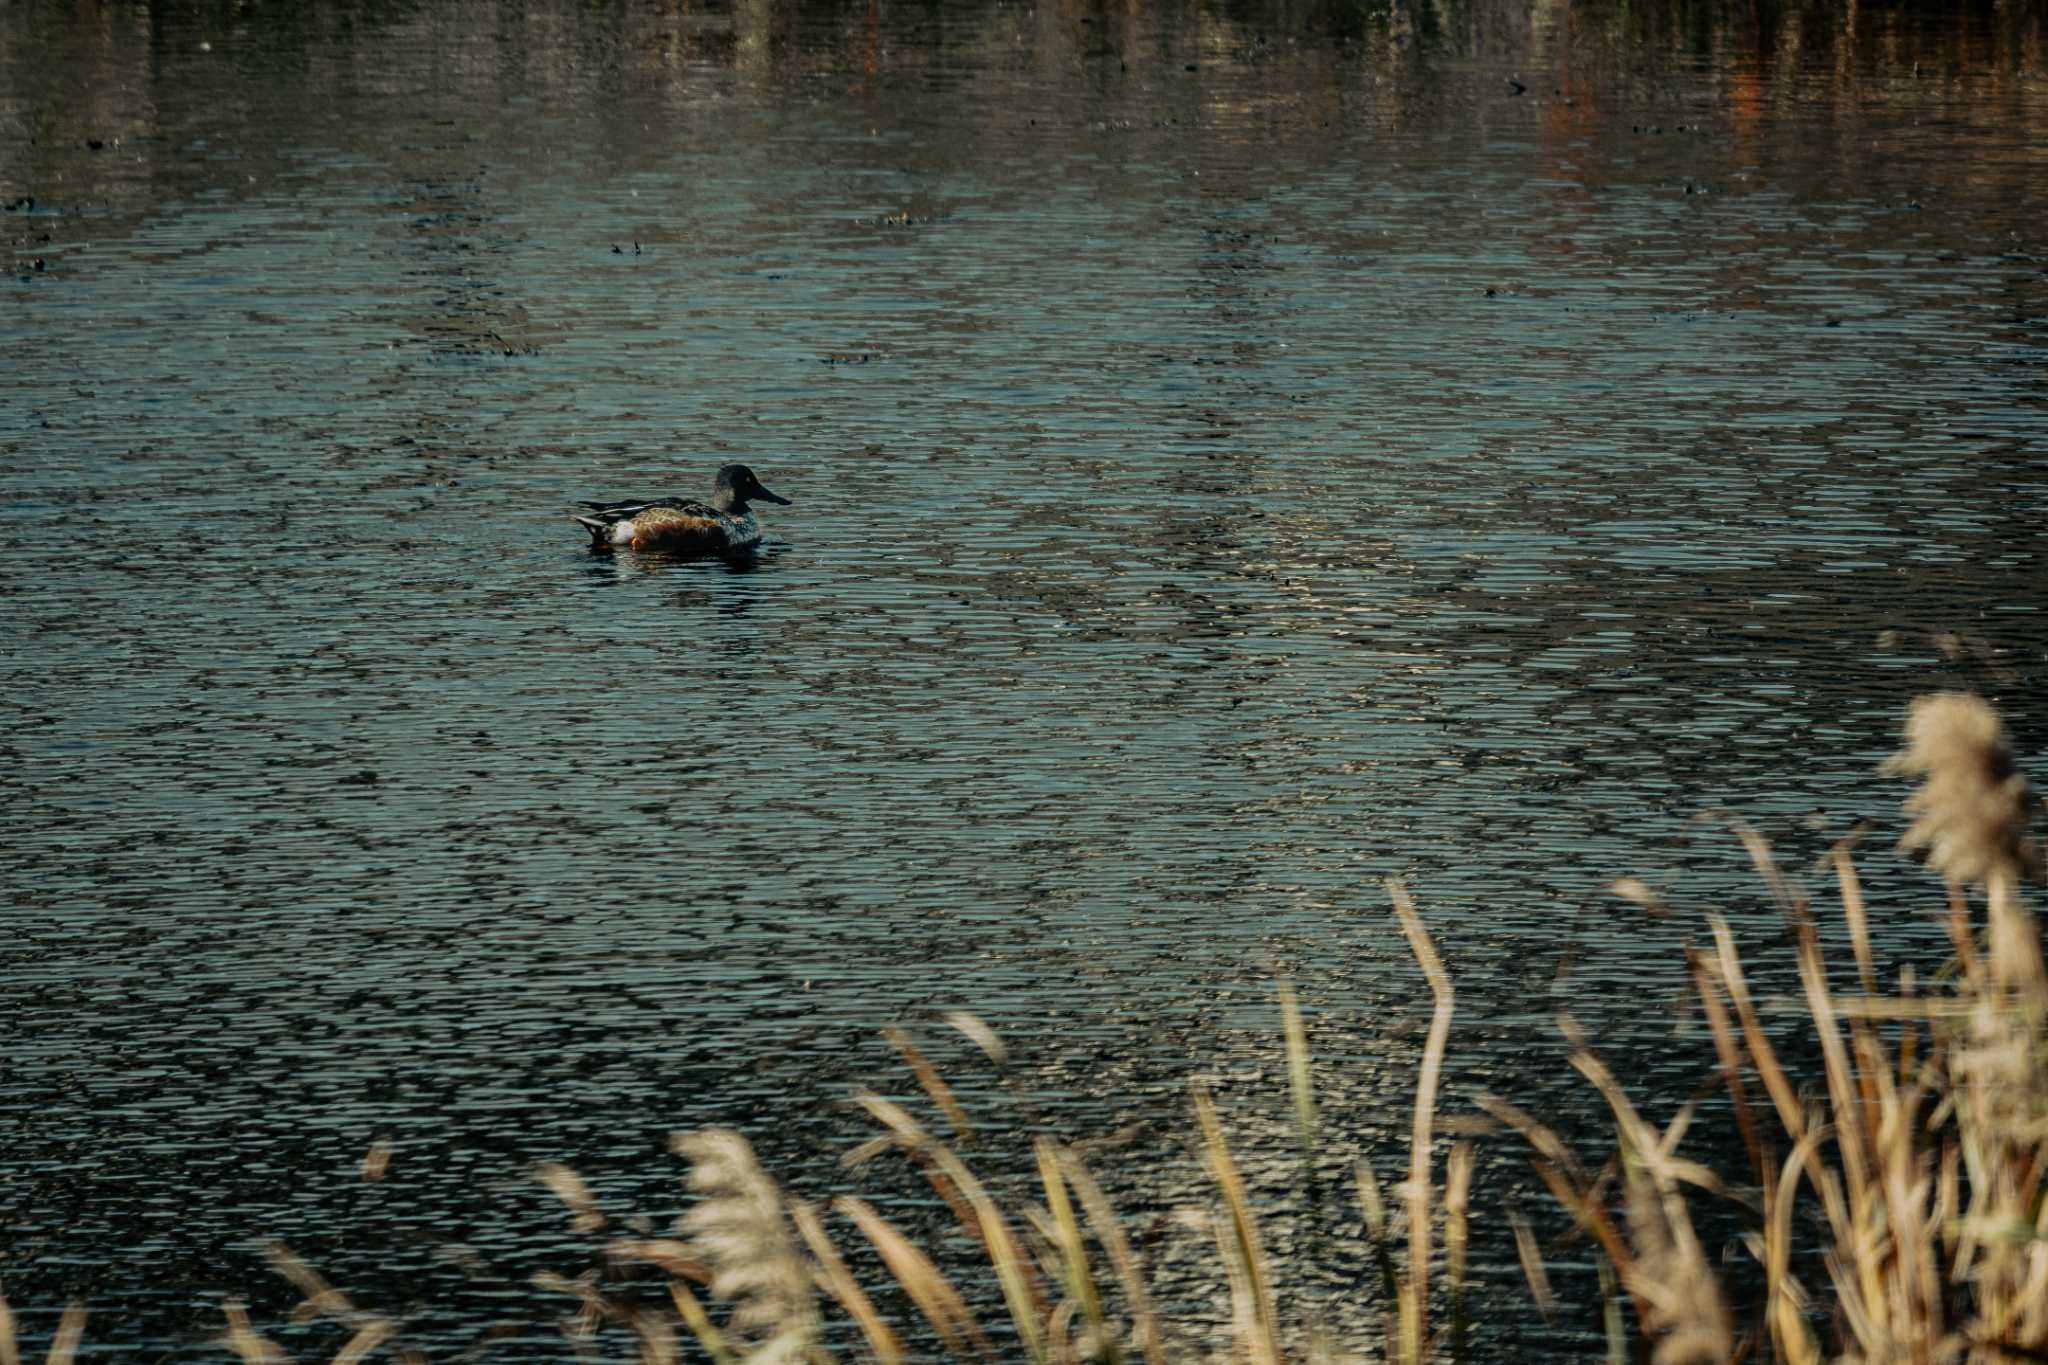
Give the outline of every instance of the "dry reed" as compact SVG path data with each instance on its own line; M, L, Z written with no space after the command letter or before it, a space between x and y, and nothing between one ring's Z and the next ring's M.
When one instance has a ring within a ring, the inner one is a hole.
M681 1221L697 1257L711 1268L710 1291L732 1306L723 1335L760 1365L803 1358L818 1334L814 1276L792 1239L780 1191L758 1164L746 1139L732 1130L711 1129L677 1136L672 1148L691 1162L688 1185L702 1197Z
M1862 994L1843 996L1832 986L1812 914L1753 830L1739 830L1791 927L1804 1009L1822 1062L1817 1091L1804 1091L1767 1036L1727 921L1711 917L1712 950L1693 954L1693 976L1758 1194L1757 1222L1746 1242L1762 1268L1762 1301L1744 1306L1753 1327L1740 1341L1722 1283L1705 1260L1681 1186L1720 1192L1715 1176L1675 1156L1691 1106L1661 1133L1649 1126L1583 1039L1573 1061L1605 1097L1621 1135L1622 1220L1613 1219L1602 1187L1555 1134L1499 1100L1482 1101L1537 1149L1539 1170L1562 1204L1599 1242L1630 1295L1654 1362L1721 1361L1764 1352L1779 1361L1991 1362L2048 1359L2048 992L2037 927L2017 888L2041 863L2027 829L2033 806L1996 714L1978 698L1945 693L1915 702L1906 727L1907 747L1887 768L1926 780L1905 805L1914 822L1902 842L1947 878L1956 966L1946 999L1923 994L1908 971L1895 994L1881 997L1861 886L1845 842L1830 855ZM1820 1259L1829 1294L1817 1296L1804 1281L1796 1230L1815 1218L1824 1233ZM1989 930L1981 943L1970 921L1968 896L1981 891ZM1759 1084L1776 1127L1757 1113L1749 1078Z
M82 1340L87 1311L83 1305L74 1302L64 1311L46 1357L46 1365L70 1365ZM13 1312L4 1295L0 1293L0 1365L20 1365L20 1352Z
M1738 1359L1993 1363L2048 1359L2048 985L2037 928L2018 887L2041 863L2029 826L2034 807L1995 712L1977 698L1946 694L1915 703L1893 770L1924 780L1905 805L1913 821L1903 840L1949 882L1945 919L1956 958L1934 991L1909 970L1885 993L1848 841L1829 856L1854 961L1854 990L1833 984L1810 904L1755 831L1736 829L1790 928L1804 1020L1819 1051L1818 1075L1796 1076L1773 1042L1726 919L1708 917L1710 944L1689 952L1688 966L1749 1172L1739 1186L1679 1154L1697 1112L1689 1103L1661 1127L1650 1122L1571 1019L1562 1020L1576 1069L1606 1102L1619 1148L1599 1167L1582 1161L1564 1137L1505 1098L1480 1096L1479 1106L1528 1145L1540 1178L1596 1249L1607 1359L1627 1360L1629 1315L1652 1365L1697 1365ZM856 1098L879 1132L848 1155L853 1164L900 1156L931 1185L975 1256L945 1258L978 1282L962 1290L936 1258L864 1200L842 1195L829 1208L872 1255L848 1260L819 1210L784 1197L740 1133L717 1129L676 1136L697 1199L672 1236L603 1241L600 1266L573 1278L544 1272L535 1283L577 1303L563 1329L581 1357L607 1322L630 1330L647 1365L680 1361L687 1341L715 1363L830 1362L830 1341L886 1365L914 1356L869 1286L900 1293L950 1359L1058 1365L1153 1365L1205 1356L1202 1328L1165 1319L1142 1258L1076 1146L1034 1134L1035 1191L1003 1200L959 1152L977 1130L958 1095L905 1031L887 1035L955 1139L948 1146L903 1105L871 1094ZM1437 1186L1438 1099L1456 999L1450 978L1406 890L1392 884L1393 910L1434 998L1412 1106L1407 1173L1390 1204L1368 1160L1357 1161L1357 1198L1386 1301L1384 1356L1407 1363L1433 1358L1443 1339L1430 1325L1433 1271L1443 1271L1454 1358L1463 1355L1463 1282L1471 1241L1474 1145L1453 1143ZM1212 1098L1197 1087L1191 1105L1215 1210L1194 1220L1213 1234L1231 1309L1226 1359L1258 1365L1355 1359L1318 1331L1284 1320L1259 1212ZM337 1363L383 1351L414 1360L391 1320L364 1310L280 1245L271 1262L305 1294L296 1317L327 1316L351 1330ZM1739 1210L1762 1291L1733 1302L1692 1218L1700 1194ZM1301 1006L1283 981L1279 1018L1305 1178L1321 1134ZM1547 1320L1561 1311L1533 1228L1513 1212L1507 1217L1535 1305ZM611 1225L586 1184L565 1166L536 1171L588 1235ZM250 1362L287 1358L231 1303L221 1345ZM612 1275L628 1265L664 1275L670 1312L629 1304ZM977 1017L945 1018L1001 1070L1008 1051ZM58 1329L48 1359L69 1361L83 1326L75 1305ZM0 1365L20 1365L13 1315L0 1297ZM1614 889L1660 917L1670 911L1645 883L1625 878ZM997 1333L975 1311L999 1299L1009 1323ZM1972 898L1984 904L1985 934L1972 924Z

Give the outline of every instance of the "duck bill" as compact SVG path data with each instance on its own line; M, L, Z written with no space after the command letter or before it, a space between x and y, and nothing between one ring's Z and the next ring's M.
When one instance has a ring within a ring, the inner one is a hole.
M765 501L784 506L791 505L792 500L774 493L757 484L753 496Z

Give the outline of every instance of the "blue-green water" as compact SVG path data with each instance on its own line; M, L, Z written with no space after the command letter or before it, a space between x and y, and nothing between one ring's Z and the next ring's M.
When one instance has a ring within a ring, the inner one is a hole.
M934 1012L970 1007L1011 1038L1024 1091L1070 1137L1141 1124L1111 1179L1190 1316L1215 1313L1202 1243L1159 1216L1201 1195L1185 1142L1188 1077L1217 1090L1294 1272L1296 1306L1367 1342L1378 1318L1351 1216L1296 1189L1271 979L1290 973L1309 1007L1337 1178L1362 1151L1396 1173L1427 996L1379 884L1409 880L1460 983L1451 1104L1483 1084L1606 1139L1550 1017L1568 1003L1657 1107L1691 1095L1706 1054L1672 1024L1703 909L1733 914L1770 982L1779 924L1736 845L1697 813L1739 811L1803 861L1866 816L1879 937L1895 963L1937 963L1936 890L1891 854L1900 786L1874 773L1916 691L1970 685L1997 697L2029 762L2047 751L2048 41L2027 8L1833 17L1489 5L1387 14L1315 7L587 7L505 5L19 8L0 32L0 198L8 324L0 330L0 887L0 1282L34 1342L78 1296L105 1359L199 1351L228 1292L288 1308L253 1247L280 1235L439 1355L510 1319L501 1354L562 1349L532 1271L586 1265L529 1163L574 1163L615 1207L664 1219L677 1203L669 1130L736 1123L804 1194L891 1187L830 1162L866 1130L840 1103L851 1083L909 1089L876 1030L909 1020L984 1113L1027 1122ZM579 498L703 491L729 459L793 498L747 565L590 556L567 514ZM1598 1333L1589 1274L1561 1272L1578 1311L1551 1331L1526 1311L1510 1244L1481 1234L1482 1355L1576 1357ZM1540 1204L1511 1143L1485 1150L1474 1205ZM1656 922L1602 890L1622 873L1663 884L1679 914ZM377 1139L395 1151L385 1182L355 1175Z

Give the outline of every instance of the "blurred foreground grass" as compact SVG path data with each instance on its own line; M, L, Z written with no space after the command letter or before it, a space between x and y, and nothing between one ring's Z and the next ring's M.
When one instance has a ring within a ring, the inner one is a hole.
M1497 1130L1527 1142L1543 1180L1601 1257L1608 1358L1680 1365L1739 1360L1987 1362L2048 1360L2048 969L2020 881L2042 870L2028 827L2034 804L1994 711L1976 696L1938 693L1915 702L1892 771L1917 779L1906 839L1943 878L1953 958L1922 986L1909 971L1890 989L1879 982L1849 842L1831 855L1858 988L1831 987L1812 908L1778 868L1760 836L1739 830L1789 927L1822 1075L1794 1077L1765 1033L1728 923L1712 918L1712 947L1692 950L1689 964L1749 1170L1718 1173L1679 1155L1696 1104L1655 1128L1569 1017L1563 1020L1576 1067L1611 1109L1618 1146L1595 1163L1506 1096L1477 1098ZM942 1140L902 1106L874 1094L857 1096L878 1134L847 1155L849 1165L893 1157L911 1162L950 1211L973 1253L954 1274L868 1202L842 1196L826 1210L784 1196L737 1131L707 1130L675 1136L697 1200L669 1237L621 1238L573 1169L551 1164L536 1172L597 1244L597 1263L575 1278L543 1273L535 1287L573 1300L564 1349L590 1359L607 1323L630 1329L643 1362L829 1362L843 1349L886 1365L929 1355L968 1362L1021 1358L1039 1365L1220 1359L1258 1364L1461 1359L1474 1142L1460 1136L1437 1167L1438 1088L1456 996L1407 891L1391 886L1392 905L1435 998L1412 1109L1409 1172L1391 1191L1360 1161L1356 1196L1389 1312L1379 1341L1341 1342L1276 1312L1272 1259L1212 1099L1197 1087L1190 1100L1212 1199L1184 1217L1215 1242L1217 1276L1230 1304L1227 1340L1164 1315L1125 1228L1080 1151L1042 1135L1035 1138L1036 1198L1004 1204L967 1162L975 1131L945 1079L905 1033L889 1036L952 1134ZM380 1355L424 1361L397 1320L360 1306L281 1245L271 1263L306 1295L298 1316L332 1318L350 1332L336 1365ZM1739 1299L1704 1252L1692 1209L1703 1198L1733 1205L1759 1272ZM1321 1139L1300 1010L1284 981L1279 992L1296 1124L1305 1159ZM220 1346L251 1362L289 1359L232 1303ZM1511 1219L1535 1312L1554 1310L1541 1250L1526 1222ZM892 1284L915 1312L916 1338L876 1307L867 1285ZM85 1332L83 1307L66 1312L46 1359L69 1363ZM948 1018L1001 1068L1003 1043L972 1015ZM0 1365L20 1361L12 1315L0 1298ZM999 1298L1008 1323L994 1334L970 1304ZM1650 902L1648 888L1623 881L1617 891ZM373 1149L364 1176L380 1175L385 1153ZM645 1306L651 1276L667 1303Z

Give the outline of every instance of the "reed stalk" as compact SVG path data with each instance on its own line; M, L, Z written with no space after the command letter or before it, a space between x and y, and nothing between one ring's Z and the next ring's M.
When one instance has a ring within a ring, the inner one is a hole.
M1296 994L1290 982L1282 977L1277 986L1281 1006L1283 1041L1287 1059L1296 1124L1302 1147L1305 1173L1310 1181L1314 1180L1314 1160L1318 1120L1314 1097L1306 1030Z
M1153 1304L1152 1295L1112 1205L1078 1156L1069 1150L1059 1153L1062 1171L1089 1214L1090 1225L1114 1266L1134 1317L1141 1350L1148 1365L1166 1365L1167 1358L1162 1319Z
M1432 1144L1436 1099L1454 1006L1454 991L1432 941L1404 886L1392 881L1387 885L1399 920L1432 991L1435 1003L1419 1072L1412 1121L1409 1176L1404 1190L1409 1216L1409 1261L1400 1304L1399 1358L1408 1365L1419 1365L1427 1356L1428 1285L1431 1250Z
M1087 1354L1107 1365L1120 1365L1122 1354L1112 1336L1088 1260L1082 1230L1067 1191L1068 1180L1061 1168L1061 1155L1053 1141L1042 1136L1033 1144L1069 1295L1077 1305L1092 1342L1097 1344Z

